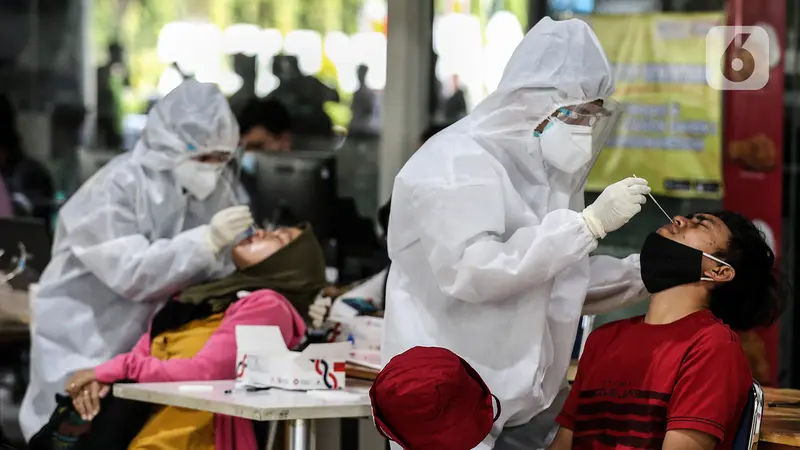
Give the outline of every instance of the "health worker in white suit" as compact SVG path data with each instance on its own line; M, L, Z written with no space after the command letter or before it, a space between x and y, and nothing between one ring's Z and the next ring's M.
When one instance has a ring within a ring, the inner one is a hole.
M166 96L151 110L141 138L132 152L118 156L88 180L60 210L54 242L52 259L42 275L38 292L32 303L32 339L30 383L23 402L20 419L26 440L36 433L54 411L56 393L63 393L68 376L77 370L93 367L131 348L145 330L153 314L168 296L193 283L227 271L231 268L223 250L248 228L253 222L248 206L239 206L234 192L233 171L226 164L235 152L239 139L238 124L223 95L215 85L187 80Z
M404 166L395 180L387 244L392 263L388 279L382 358L384 362L414 346L438 346L448 348L467 360L479 373L502 404L502 412L480 449L545 449L557 427L554 422L568 391L565 379L582 309L587 301L586 314L614 309L647 295L640 277L638 254L624 259L589 255L607 233L617 230L639 212L650 189L644 179L628 178L606 188L593 205L584 208L584 189L588 174L620 113L619 105L609 98L615 89L611 68L597 37L585 22L575 19L557 22L545 17L526 35L509 61L497 90L487 97L471 114L429 140Z

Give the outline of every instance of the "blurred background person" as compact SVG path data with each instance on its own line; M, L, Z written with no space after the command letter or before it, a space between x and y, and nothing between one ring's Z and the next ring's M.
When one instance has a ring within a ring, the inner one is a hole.
M238 116L242 111L252 100L256 98L256 70L257 68L256 57L242 54L236 54L232 56L234 72L242 79L242 85L239 90L230 97L230 104L234 114Z
M450 123L454 123L464 117L467 113L466 94L460 83L458 75L453 75L451 78L452 95L449 96L445 102L444 109L445 120Z
M113 41L108 48L108 62L97 69L97 123L98 145L105 148L116 149L122 146L122 98L124 86L129 85L128 71L125 62L125 50L119 42Z
M374 135L379 133L380 124L379 107L376 93L366 85L366 79L369 69L366 65L359 65L357 69L358 89L354 92L351 104L351 109L352 117L349 129L349 135L353 136Z
M273 72L280 82L279 86L267 97L278 100L288 108L295 123L295 132L299 134L320 137L333 137L333 123L322 106L327 102L339 102L340 98L338 92L323 83L313 76L303 74L300 70L297 57L292 55L276 55L273 60Z
M259 197L257 181L257 154L261 152L287 152L291 150L292 144L292 120L286 107L279 101L272 99L266 99L252 98L238 116L243 154L240 162L241 166L240 177L241 183L249 202L256 223L263 225L269 214L263 207L261 202L253 201Z
M52 258L41 277L39 291L30 304L32 320L37 325L32 334L30 381L20 412L20 422L27 440L42 427L56 406L55 394L61 391L70 373L100 364L120 353L129 350L146 329L149 319L167 295L215 274L232 270L232 265L223 250L253 223L249 208L238 205L227 164L237 147L239 130L227 101L216 86L188 80L167 95L151 112L141 139L133 151L118 156L92 177L68 200L59 213Z
M327 289L311 306L308 313L314 328L320 328L328 316L332 305L334 301L340 301L345 298L361 298L370 300L377 309L382 313L385 308L386 284L391 262L386 251L386 244L391 206L391 199L390 199L378 209L377 219L382 247L381 259L387 262L385 268L378 273L366 279L340 289L332 288ZM446 125L431 125L420 135L419 148L431 138L446 128Z
M250 152L265 151L290 151L292 146L292 119L287 108L279 101L272 99L265 99L251 98L242 110L237 116L239 124L241 137L241 143L246 155Z
M46 167L37 160L27 156L23 148L23 142L17 127L16 111L7 95L0 95L0 171L7 191L11 199L15 216L22 217L33 217L49 223L54 212L53 199L55 194L52 177Z

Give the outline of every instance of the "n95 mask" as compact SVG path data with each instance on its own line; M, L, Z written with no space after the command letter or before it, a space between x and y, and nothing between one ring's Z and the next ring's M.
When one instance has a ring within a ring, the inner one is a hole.
M225 166L224 164L218 163L202 163L192 159L188 159L178 164L173 170L174 175L179 184L191 194L199 200L205 200L213 192L217 185Z
M572 174L592 161L592 127L581 125L567 125L552 116L540 136L542 157L550 165L561 171Z

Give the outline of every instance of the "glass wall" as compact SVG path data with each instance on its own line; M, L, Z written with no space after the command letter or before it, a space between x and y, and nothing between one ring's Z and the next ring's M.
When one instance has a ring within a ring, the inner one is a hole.
M433 89L434 95L433 122L439 124L450 124L460 119L497 87L506 63L528 28L528 0L435 0L434 7L433 41L435 81Z
M265 0L182 0L163 2L136 0L94 0L93 46L99 79L98 96L102 105L116 104L116 111L107 110L98 122L97 147L133 147L144 124L148 108L187 77L218 84L238 116L252 98L276 99L285 105L292 118L293 150L337 151L340 195L354 198L360 213L368 217L375 216L377 200L377 154L379 146L383 87L386 80L386 0L317 0L295 1ZM121 135L115 135L117 123Z

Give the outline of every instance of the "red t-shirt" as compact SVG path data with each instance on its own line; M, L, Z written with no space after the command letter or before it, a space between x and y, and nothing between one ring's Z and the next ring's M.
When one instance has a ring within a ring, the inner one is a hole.
M569 397L556 421L563 427L573 431L573 449L661 449L667 430L687 429L699 431L714 436L720 442L716 449L730 450L753 381L747 360L735 333L713 316L707 309L665 325L649 325L641 317L610 323L592 332L587 341Z

